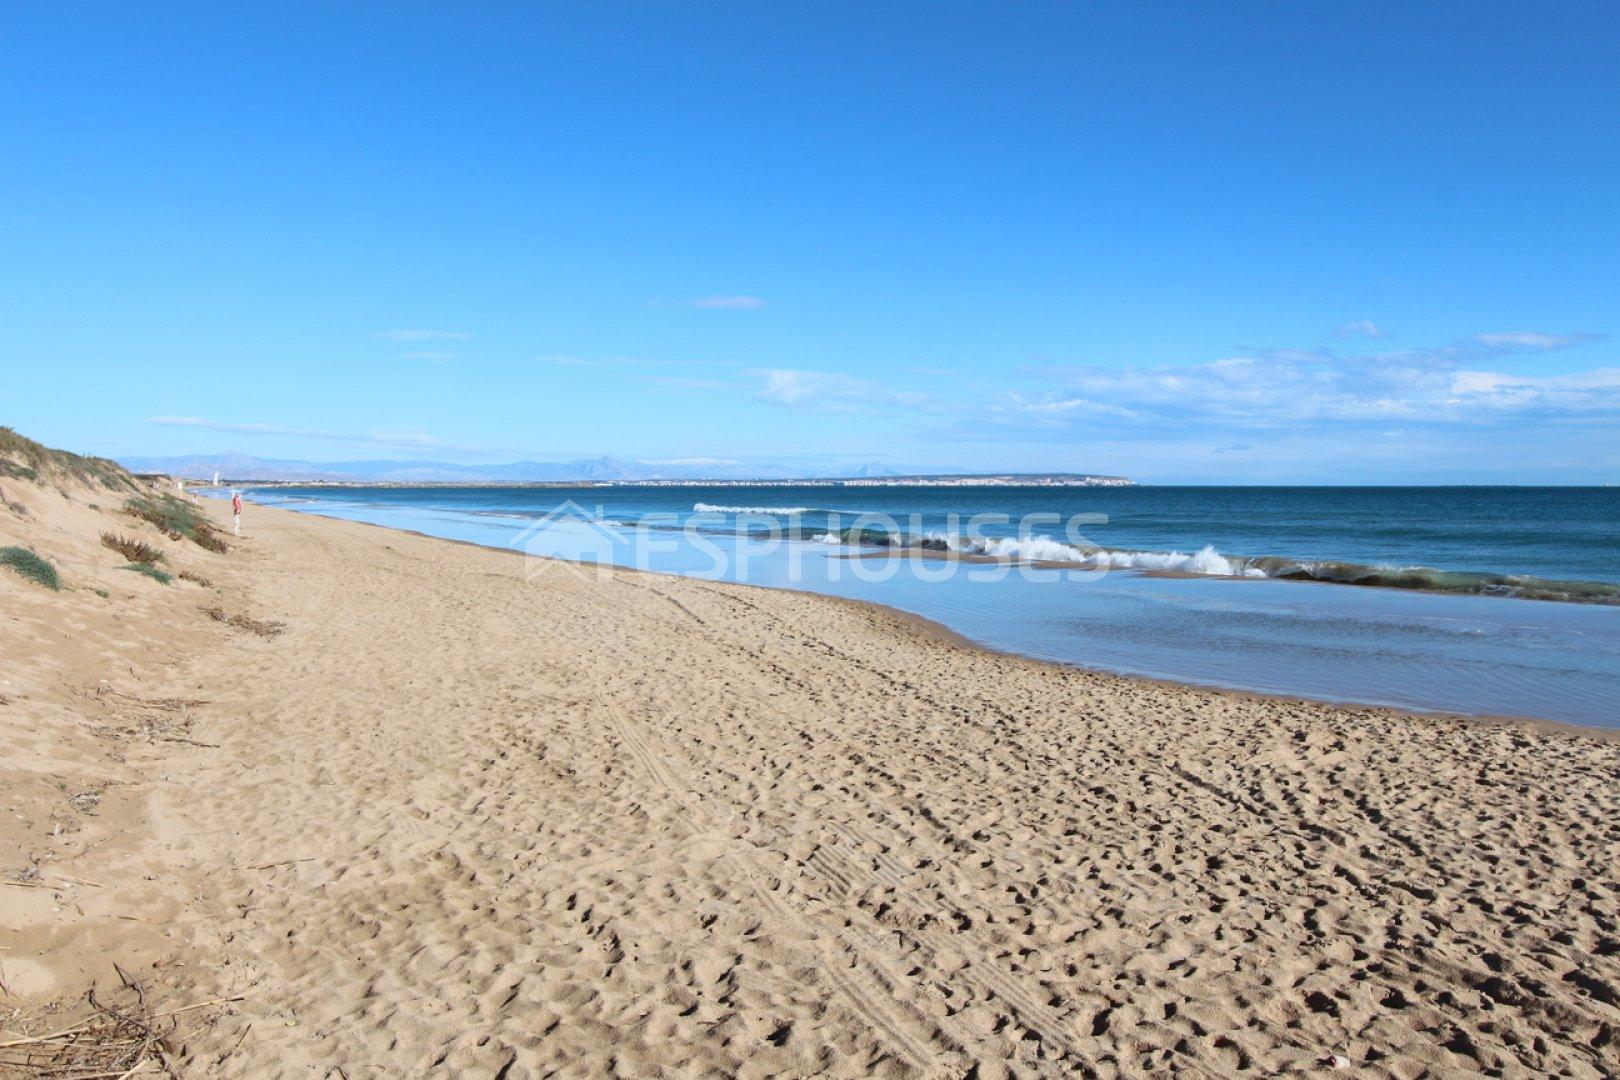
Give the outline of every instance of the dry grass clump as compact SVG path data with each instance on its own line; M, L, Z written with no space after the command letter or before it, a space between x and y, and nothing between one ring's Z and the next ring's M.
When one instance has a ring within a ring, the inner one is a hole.
M159 550L143 541L103 531L100 535L101 544L121 555L132 563L151 565L163 560L165 555Z
M219 607L206 608L204 613L216 621L264 637L277 636L285 630L285 623L274 621L257 620L243 615L235 615L228 613Z
M189 581L205 588L212 588L212 582L208 579L189 570L181 570L177 576L183 580Z

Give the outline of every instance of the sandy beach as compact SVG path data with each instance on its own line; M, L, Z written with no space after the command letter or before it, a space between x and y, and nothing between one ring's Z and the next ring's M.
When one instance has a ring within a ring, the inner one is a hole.
M24 544L57 564L64 587L54 593L0 567L0 878L1 1042L72 1025L93 983L104 995L133 982L155 1012L190 1007L163 1057L182 1076L1034 1076L1317 1072L1410 1078L1471 1073L1597 1077L1620 1071L1620 743L1562 729L1265 699L1091 673L978 650L887 610L790 592L528 562L514 554L250 506L242 540L215 554L115 513L117 495L5 481L0 544ZM140 537L197 578L164 584L126 571L97 536L108 529ZM224 504L202 507L230 531Z

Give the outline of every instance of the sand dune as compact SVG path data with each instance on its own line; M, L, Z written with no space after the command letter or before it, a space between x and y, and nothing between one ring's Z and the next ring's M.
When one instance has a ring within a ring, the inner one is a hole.
M1368 1076L1614 1074L1620 1067L1620 744L1560 730L1260 699L1093 674L975 650L888 611L804 595L620 572L604 578L499 552L251 507L248 538L228 555L182 552L215 587L122 581L118 605L84 593L46 597L1 573L7 843L22 841L53 888L4 888L4 966L28 1007L137 967L175 1002L242 995L187 1033L180 1068L197 1076L344 1075L994 1076L1283 1073L1340 1066ZM45 802L99 784L102 801L67 840L38 827ZM64 504L5 527L94 536L88 509ZM202 615L210 607L286 626L266 637ZM95 727L145 724L182 741L97 736Z

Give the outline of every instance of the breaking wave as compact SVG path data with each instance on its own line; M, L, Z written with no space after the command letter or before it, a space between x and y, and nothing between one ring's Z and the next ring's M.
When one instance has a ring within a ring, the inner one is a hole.
M830 545L897 548L931 553L1099 570L1115 569L1257 579L1261 578L1570 602L1620 605L1620 583L1558 580L1519 575L1439 570L1420 566L1382 566L1339 561L1315 561L1276 556L1249 557L1223 554L1210 545L1191 553L1081 547L1041 535L1003 538L966 537L936 533L915 536L869 528L815 533L809 538Z
M700 502L693 505L693 511L699 513L751 514L794 516L815 512L814 508L806 507L756 507L719 505Z

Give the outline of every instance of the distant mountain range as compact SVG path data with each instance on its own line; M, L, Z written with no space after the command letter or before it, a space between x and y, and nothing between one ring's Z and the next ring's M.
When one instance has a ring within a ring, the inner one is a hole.
M587 481L793 479L814 474L745 463L704 461L662 462L630 461L607 457L553 463L526 461L504 464L467 465L427 460L374 460L323 462L271 459L235 454L164 457L126 457L118 459L130 472L157 473L192 479L209 479L217 472L222 479L235 481L508 484ZM880 462L870 462L852 471L839 470L838 475L862 478L890 476L895 472Z

